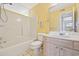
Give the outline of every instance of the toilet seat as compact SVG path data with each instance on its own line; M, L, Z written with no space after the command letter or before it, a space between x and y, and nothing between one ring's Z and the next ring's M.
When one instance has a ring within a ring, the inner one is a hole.
M42 42L40 41L34 41L31 43L31 47L32 49L35 48L39 48L42 44Z

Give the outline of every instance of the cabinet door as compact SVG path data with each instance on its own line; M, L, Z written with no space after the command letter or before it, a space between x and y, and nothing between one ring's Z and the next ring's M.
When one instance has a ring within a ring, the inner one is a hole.
M72 52L74 52L70 49L66 48L61 48L60 51L60 56L72 56Z
M44 38L43 45L43 55L48 55L48 39L46 38Z
M73 50L73 56L79 56L79 51Z
M55 45L51 43L48 42L48 38L46 41L45 39L44 46L44 54L47 56L58 56L59 54L59 48Z
M49 48L48 54L51 56L59 56L59 47L53 44L48 44L50 45Z

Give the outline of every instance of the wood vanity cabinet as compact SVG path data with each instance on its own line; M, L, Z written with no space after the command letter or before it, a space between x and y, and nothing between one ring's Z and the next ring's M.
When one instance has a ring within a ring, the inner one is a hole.
M74 41L70 40L68 40L56 38L44 37L44 45L43 43L44 47L43 45L44 53L44 55L49 56L79 56L79 47L78 49L79 46L76 47L76 43ZM78 46L78 43L77 44ZM74 46L74 44L75 44L75 45Z
M43 45L44 49L43 47L44 51L44 55L49 56L59 56L59 47L57 45L53 44L50 43L49 38L45 38L44 43L44 47Z
M60 56L72 56L73 54L72 55L73 51L71 49L65 48L60 48Z
M74 49L79 50L79 41L74 41Z

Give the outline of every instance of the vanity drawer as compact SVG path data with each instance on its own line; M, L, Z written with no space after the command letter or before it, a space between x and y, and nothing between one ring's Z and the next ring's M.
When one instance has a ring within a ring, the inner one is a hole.
M79 41L74 41L74 49L75 49L79 50Z
M59 42L61 43L58 43L62 46L70 48L73 48L73 41L64 39L60 39Z
M56 44L66 47L71 48L73 48L73 41L64 39L54 38L48 38L47 40L49 43Z
M48 42L52 44L57 44L58 43L58 39L54 38L52 38L48 37L47 39L47 43Z

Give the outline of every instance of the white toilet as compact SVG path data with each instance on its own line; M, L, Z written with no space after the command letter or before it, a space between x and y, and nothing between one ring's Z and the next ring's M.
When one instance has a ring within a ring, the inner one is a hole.
M31 50L32 48L35 56L40 56L40 50L42 43L41 41L33 41L31 44Z
M34 55L36 56L40 56L40 49L42 44L43 38L43 36L39 35L38 36L38 40L32 42L31 45L31 49L35 50L34 51Z

